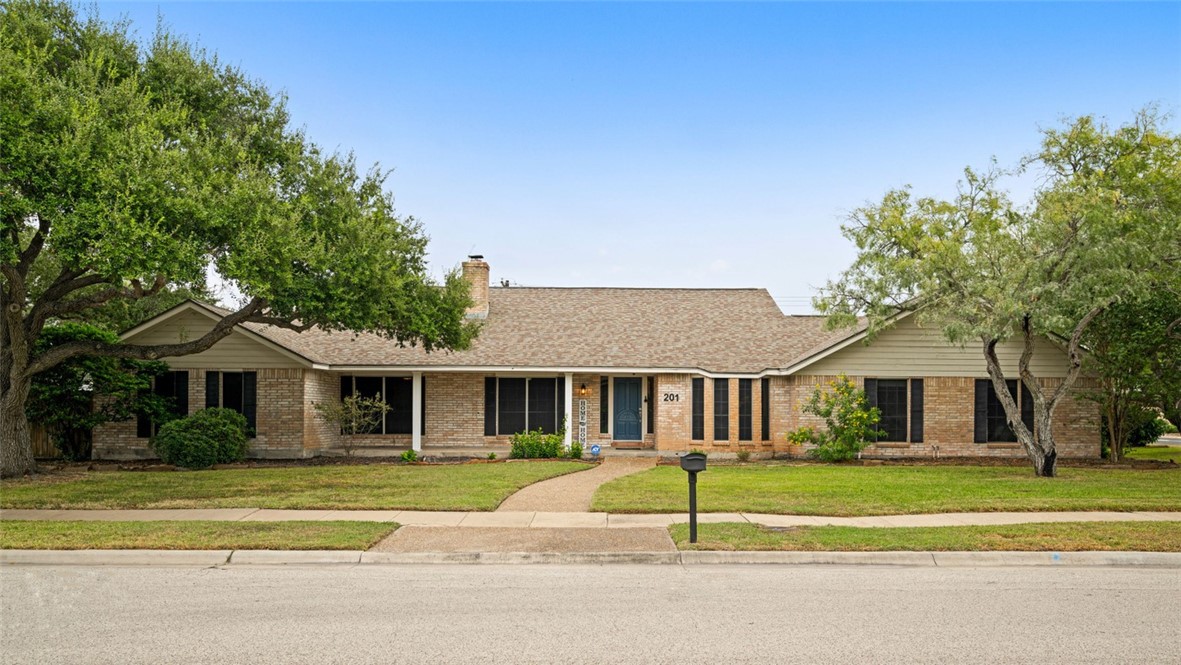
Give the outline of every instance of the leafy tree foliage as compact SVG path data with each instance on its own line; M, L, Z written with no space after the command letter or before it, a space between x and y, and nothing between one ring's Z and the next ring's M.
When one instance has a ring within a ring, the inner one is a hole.
M1039 475L1054 476L1057 453L1051 425L1055 409L1075 386L1083 365L1085 334L1095 320L1119 302L1139 300L1158 290L1181 294L1181 139L1165 131L1153 111L1144 111L1131 123L1114 129L1088 116L1044 132L1041 149L1026 160L1018 170L1033 170L1041 182L1029 205L1015 205L999 185L1000 170L978 173L969 169L957 195L949 200L914 197L909 189L888 192L880 202L855 211L842 232L857 245L858 255L852 266L822 290L815 303L837 325L850 323L857 314L867 315L871 334L888 326L900 311L917 310L920 323L938 328L951 343L979 343L991 379L1011 425ZM996 353L997 345L1008 339L1020 340L1023 349L1017 373L1033 394L1035 429L1024 426ZM1031 368L1037 337L1061 335L1066 352L1065 379L1050 388L1039 383Z
M50 0L13 0L0 9L0 293L0 475L25 473L33 468L25 406L33 377L71 358L85 354L149 360L204 351L245 321L303 330L315 325L328 330L368 331L430 350L466 347L476 330L463 319L469 298L464 280L453 270L442 284L432 283L425 264L426 238L415 219L398 216L379 167L360 173L352 155L328 154L290 126L283 99L236 69L162 30L145 46L129 37L128 26L80 16L72 5ZM37 342L47 324L93 310L112 311L171 289L203 292L209 265L242 297L234 309L202 337L178 344L143 346L80 339L39 350Z
M808 454L826 462L846 461L855 458L880 432L876 427L880 420L880 410L869 406L865 392L857 387L846 375L842 374L828 384L828 390L818 387L801 406L801 412L821 417L826 423L826 430L817 431L810 427L802 427L788 434L789 441L799 445L810 443L815 446Z
M44 426L65 458L73 460L89 459L92 428L104 423L129 419L141 412L152 414L159 422L167 412L168 404L152 393L152 378L168 369L163 362L92 356L75 356L35 376L32 383L27 404L28 420ZM111 344L118 344L118 335L87 324L69 322L45 327L37 342L39 353L57 345L78 341L89 341Z
M1089 352L1085 366L1099 378L1100 388L1086 395L1098 403L1102 412L1110 460L1119 461L1126 445L1143 445L1145 438L1159 436L1156 426L1157 412L1175 413L1181 400L1181 329L1181 294L1170 292L1165 286L1141 300L1116 304L1099 316L1087 331L1085 341Z

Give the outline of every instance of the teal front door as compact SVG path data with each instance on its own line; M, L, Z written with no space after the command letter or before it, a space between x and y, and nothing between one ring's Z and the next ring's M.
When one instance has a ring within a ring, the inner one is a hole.
M642 379L633 377L619 377L614 379L614 440L625 441L642 441Z

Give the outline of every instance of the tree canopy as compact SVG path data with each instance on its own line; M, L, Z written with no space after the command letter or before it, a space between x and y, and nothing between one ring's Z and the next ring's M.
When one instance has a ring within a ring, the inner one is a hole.
M915 310L922 324L939 328L950 343L980 342L988 370L1007 417L1040 474L1053 476L1056 453L1050 427L1054 409L1075 384L1083 365L1083 335L1095 319L1117 303L1144 298L1155 291L1181 297L1181 139L1163 129L1160 117L1146 109L1129 124L1113 128L1089 116L1043 132L1042 146L1013 172L968 170L955 198L915 197L908 188L888 192L880 202L856 210L842 230L859 250L853 265L822 290L815 305L836 324L845 324L861 313L868 317L871 333L884 329L900 311ZM1015 337L1025 345L1018 372L1033 394L1036 431L1024 427L996 356L996 344ZM1059 337L1067 353L1066 380L1044 390L1029 368L1037 336ZM1039 184L1030 203L1016 204L1000 186L1003 177L1014 173L1037 176Z
M32 376L81 353L147 359L203 351L242 322L253 321L300 330L315 326L331 330L368 331L431 350L465 347L476 331L463 319L469 293L455 270L441 284L431 281L425 262L427 239L418 221L398 215L385 184L387 173L376 165L362 173L351 154L328 154L291 126L283 99L235 68L162 29L146 45L135 41L125 23L108 24L61 1L17 0L0 9L0 251L3 302L0 361L0 474L21 473L32 466L23 407ZM36 342L45 324L91 310L114 310L172 289L203 292L209 267L242 296L234 309L205 336L182 344L151 347L78 340L39 351Z

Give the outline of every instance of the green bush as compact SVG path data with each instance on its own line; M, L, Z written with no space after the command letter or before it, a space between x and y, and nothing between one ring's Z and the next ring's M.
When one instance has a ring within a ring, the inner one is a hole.
M510 458L520 459L559 458L564 456L563 444L564 432L560 431L550 434L543 434L541 430L536 430L523 432L512 435L511 442Z
M167 463L191 469L204 469L216 463L230 463L240 461L245 457L247 446L247 421L242 415L230 409L214 408L198 411L184 418L168 422L162 425L152 444L159 457Z
M801 444L809 442L817 446L809 451L809 455L826 462L846 461L857 456L879 432L875 427L880 419L879 409L869 407L864 393L843 373L829 383L829 392L818 387L801 408L801 412L824 418L827 430L817 432L806 426L788 434L790 442Z
M569 452L569 457L572 459L581 459L583 455L583 448L581 443L577 441L572 441L571 446Z
M1179 430L1173 423L1163 418L1158 418L1157 421L1161 429L1161 434L1176 434Z
M418 461L418 452L412 449L404 451L401 455L402 462L410 463Z
M748 450L741 450L736 453L736 458L739 463L745 463L749 461L752 453Z

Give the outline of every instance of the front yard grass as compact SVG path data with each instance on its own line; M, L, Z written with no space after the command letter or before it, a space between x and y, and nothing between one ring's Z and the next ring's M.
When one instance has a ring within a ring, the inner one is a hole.
M1125 459L1136 460L1171 461L1181 465L1181 446L1147 445L1149 446L1135 447L1126 448L1124 455Z
M234 522L212 521L161 521L139 522L101 521L28 521L6 520L0 523L0 549L41 549L64 550L89 549L150 549L173 550L237 549L295 550L363 550L369 548L394 531L398 525L390 523L342 521Z
M385 464L156 472L148 471L89 472L80 477L61 480L51 475L4 482L0 487L0 508L55 509L126 509L227 508L420 510L491 511L513 492L538 481L591 467L579 462L517 461L491 464L431 465L393 465Z
M1181 522L1091 522L1086 523L1042 523L990 526L869 528L830 526L773 529L749 523L720 523L698 524L698 544L689 544L687 523L670 526L670 534L680 550L867 551L1140 551L1181 552Z
M957 512L1032 511L1174 511L1181 510L1181 469L1139 470L1059 467L1059 477L1050 479L1036 478L1028 467L791 465L773 463L741 466L713 466L698 477L698 510L702 512L740 512L809 515L854 516ZM619 478L600 487L593 498L592 510L616 513L652 513L685 512L687 508L687 475L677 467L661 466L649 471Z

